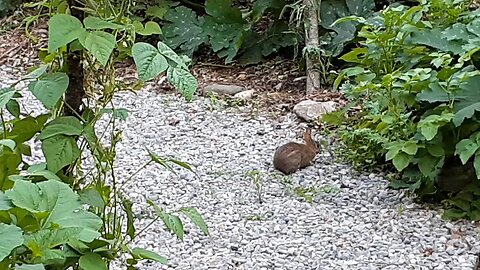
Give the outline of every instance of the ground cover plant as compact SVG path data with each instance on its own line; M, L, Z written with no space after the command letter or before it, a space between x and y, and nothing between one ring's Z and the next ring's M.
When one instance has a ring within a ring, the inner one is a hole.
M478 180L480 176L479 125L478 119L480 74L478 61L480 13L469 8L470 1L426 0L415 6L393 5L369 17L350 16L337 20L336 25L346 21L354 21L360 24L357 36L360 45L339 58L349 65L336 80L335 87L340 87L352 102L349 107L325 118L327 122L339 124L343 141L350 150L347 157L360 167L390 163L402 174L402 178L391 183L393 187L410 189L423 198L447 198L446 202L449 208L443 215L448 218L468 217L476 220L480 219L478 204ZM345 111L353 107L357 108L356 112L345 117Z

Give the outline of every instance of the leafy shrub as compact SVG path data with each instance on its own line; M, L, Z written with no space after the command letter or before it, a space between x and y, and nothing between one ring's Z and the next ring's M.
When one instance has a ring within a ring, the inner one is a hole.
M18 7L21 2L20 0L0 0L0 18L5 16L16 8Z
M421 6L408 7L400 5L388 8L371 18L351 17L340 19L339 22L354 20L363 25L357 35L361 46L353 49L340 58L352 66L342 71L334 86L338 87L341 81L347 79L341 88L356 106L361 108L360 116L346 118L355 120L354 128L341 130L345 144L352 150L361 149L363 155L355 157L356 161L363 161L369 163L373 160L379 162L391 161L395 168L404 174L403 182L392 183L392 186L409 188L420 196L445 195L446 191L455 194L473 190L468 197L468 207L458 208L458 204L453 203L455 207L453 216L450 210L445 212L445 217L459 217L457 211L473 219L480 219L475 196L479 192L471 185L478 185L478 181L466 181L464 185L454 189L442 190L442 182L456 182L455 177L445 180L446 172L458 166L467 170L471 161L476 173L471 176L477 180L480 176L480 141L476 141L479 133L480 123L477 118L480 105L478 86L480 82L480 73L477 68L480 37L480 13L466 10L465 5L460 4L452 6L451 1L436 0L427 2ZM441 19L439 11L451 8L447 19ZM375 143L367 143L371 138L375 138ZM447 202L456 202L455 197Z
M230 63L237 55L242 55L240 62L244 64L251 64L260 62L264 57L276 52L283 47L293 46L298 43L298 35L291 30L287 24L281 21L278 17L285 6L285 2L280 0L256 0L250 13L244 13L237 7L232 5L232 0L206 0L205 5L205 16L199 16L192 9L182 6L169 10L164 17L167 22L163 29L163 36L166 44L184 54L191 56L203 45L208 45L221 58L225 58L225 63ZM266 12L272 12L277 19L269 25L268 29L260 34L253 30L255 26Z
M197 81L188 70L188 58L179 56L163 43L159 42L156 47L147 43L134 42L133 21L127 20L122 24L94 16L88 16L82 21L68 14L53 14L49 21L48 46L40 55L43 64L11 86L0 90L0 239L0 269L68 269L108 269L110 262L120 256L127 256L128 269L134 269L139 260L152 260L162 263L168 263L166 259L156 253L137 247L133 249L132 244L142 231L135 227L136 216L132 209L133 204L124 194L123 186L141 170L150 165L156 164L171 170L173 164L191 170L188 164L172 159L163 159L149 152L150 160L129 177L120 183L114 166L116 158L116 144L121 140L121 132L116 127L117 121L124 121L128 115L127 109L115 108L111 102L115 94L121 87L114 77L115 71L113 63L122 48L117 39L131 40L127 45L133 56L141 83L152 79L165 71L169 80L187 100L192 99L197 87ZM84 89L88 94L88 107L74 116L62 116L62 109L70 105L64 100L68 92L69 76L63 72L67 48L71 50L82 50L86 73ZM167 230L182 240L185 233L179 213L188 218L207 235L208 228L198 211L191 207L183 207L174 212L168 212L149 201L156 214L154 221L161 220ZM21 81L28 82L28 89L49 113L37 115L22 112L20 104L21 93L14 88ZM40 144L45 161L29 165L25 160L25 156L31 156L30 144ZM108 117L108 127L98 133L96 122L103 117ZM86 155L94 160L92 168L83 168Z

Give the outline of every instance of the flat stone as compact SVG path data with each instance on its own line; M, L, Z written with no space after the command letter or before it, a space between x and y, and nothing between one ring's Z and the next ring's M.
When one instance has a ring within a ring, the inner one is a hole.
M318 120L323 114L335 111L337 103L332 101L323 102L319 102L310 100L305 100L300 102L294 106L293 110L298 117L306 121L311 121Z
M245 91L245 89L243 86L235 85L216 84L213 84L205 86L202 92L203 95L207 95L210 93L215 93L221 95L234 95L243 91Z

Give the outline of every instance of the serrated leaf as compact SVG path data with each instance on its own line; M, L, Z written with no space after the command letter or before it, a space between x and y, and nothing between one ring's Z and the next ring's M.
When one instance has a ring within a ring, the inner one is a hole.
M187 101L191 101L196 90L197 90L198 84L196 79L189 71L182 68L176 67L170 67L167 71L167 78L172 85L178 90Z
M121 29L125 27L122 25L103 20L103 19L96 17L93 16L89 16L84 19L84 24L86 29L96 30L107 29Z
M147 43L139 42L141 43L135 43L132 48L132 53L137 69L139 76L142 81L147 81L153 79L161 73L167 70L168 66L167 59L159 53L158 49L151 45Z
M393 164L398 171L402 171L404 169L408 166L410 162L412 157L407 154L401 152L396 155L395 156L392 161L393 163Z
M18 227L14 225L0 223L0 238L3 241L0 241L0 261L2 261L17 247L23 244L23 239L22 230Z
M469 77L465 82L460 85L460 90L454 93L454 98L455 102L454 104L455 116L453 120L454 125L458 127L467 119L472 118L476 112L480 110L480 95L478 95L478 87L480 84L480 76Z
M86 270L107 270L108 268L105 262L99 254L93 253L89 253L82 255L79 259L79 265L81 269Z
M83 127L80 121L76 117L72 116L63 116L56 118L47 124L38 137L41 141L57 135L77 136L81 135L83 131Z
M48 44L48 50L50 53L64 46L78 38L80 33L84 30L81 22L76 18L70 15L66 14L56 14L51 17L48 23L48 37L49 35Z
M209 235L208 227L207 226L203 218L200 214L195 208L191 207L181 207L179 211L186 215L195 225L197 225L200 229L205 235Z
M476 172L477 178L478 179L480 179L480 156L478 153L475 157L474 162L473 164Z
M85 31L78 38L83 47L87 49L104 67L110 58L110 54L111 55L116 44L115 36L109 33L102 31Z
M38 81L33 82L29 85L29 89L36 98L48 109L52 109L55 105L60 99L66 91L69 83L69 77L64 73L51 73L40 77Z
M210 43L214 52L219 52L219 57L226 57L225 63L230 63L242 45L247 31L250 27L247 21L242 16L240 9L236 7L232 7L232 0L207 0L205 3L205 10L209 16L206 17L203 29L210 36Z
M197 17L196 13L192 10L183 6L179 6L174 9L169 10L165 16L165 20L169 22L163 28L164 43L173 49L179 48L181 53L191 57L195 51L199 48L199 46L209 41L208 35L204 31L203 27L204 23L204 19L201 17Z
M162 264L168 264L168 260L155 252L140 248L137 247L132 249L131 254L134 258L139 259L143 259L152 260L158 262Z
M40 182L35 184L29 181L16 180L12 189L5 192L5 193L15 206L42 217L41 228L46 229L57 227L62 228L80 228L81 230L78 239L86 242L90 242L100 235L98 232L102 225L102 220L96 215L83 209L78 196L68 185L58 181L51 180Z
M80 156L80 150L74 138L63 135L57 135L42 141L42 149L46 159L47 163L47 167L51 172L56 173L61 169L66 166L76 161Z

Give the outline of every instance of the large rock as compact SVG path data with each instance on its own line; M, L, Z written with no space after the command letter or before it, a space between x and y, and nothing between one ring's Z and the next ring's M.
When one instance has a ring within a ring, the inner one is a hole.
M204 87L203 91L203 95L207 95L209 93L213 93L211 92L221 95L234 95L240 92L245 91L245 89L243 86L233 85L213 84Z
M318 102L310 100L305 100L300 102L294 106L293 110L298 117L303 119L306 121L313 121L319 119L323 114L335 111L337 103L332 101L322 102Z

